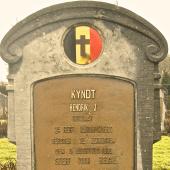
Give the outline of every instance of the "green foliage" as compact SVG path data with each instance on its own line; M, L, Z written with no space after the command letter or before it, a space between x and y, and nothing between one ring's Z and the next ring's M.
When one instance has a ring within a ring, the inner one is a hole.
M164 72L162 82L162 84L170 84L170 74L168 72Z
M168 96L167 105L167 109L170 110L170 73L166 71L165 70L163 76L162 80L162 84L168 91Z
M7 137L7 120L1 120L0 118L0 138L5 137Z
M1 138L3 139L0 139L0 164L4 164L8 162L13 161L15 164L16 160L16 145L13 144L8 141L9 140L5 138Z
M3 95L7 95L6 87L6 83L0 82L0 93L5 94Z
M168 95L167 98L167 109L170 110L170 95Z
M158 142L154 144L153 149L153 170L170 170L170 137L166 136L162 136L162 137L161 141Z
M169 135L170 133L170 111L169 109L166 113L165 126L166 131Z
M164 72L162 80L162 84L168 89L168 95L170 95L170 74L168 72Z
M12 161L14 160L10 160L4 164L0 164L0 170L17 170L16 167L16 162Z

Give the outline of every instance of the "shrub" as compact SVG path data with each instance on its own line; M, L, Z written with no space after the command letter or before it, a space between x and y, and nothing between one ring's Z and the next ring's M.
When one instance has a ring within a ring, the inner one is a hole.
M3 95L7 95L7 92L6 87L7 83L1 82L0 83L0 93L5 94Z
M7 138L3 138L1 139L0 140L0 163L2 168L2 166L7 167L11 166L9 165L13 166L11 165L16 164L16 145L12 143L11 144Z
M16 170L16 160L10 160L4 164L0 164L0 170Z
M170 134L170 110L168 110L166 114L165 123L165 128L167 133Z
M7 137L7 121L5 120L0 120L0 138L5 137Z
M170 137L166 136L162 136L162 137L161 141L158 142L154 144L153 149L153 170L170 170Z

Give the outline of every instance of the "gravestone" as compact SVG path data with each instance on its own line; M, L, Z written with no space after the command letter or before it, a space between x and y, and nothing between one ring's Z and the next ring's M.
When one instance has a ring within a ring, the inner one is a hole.
M9 63L9 79L8 92L9 114L14 117L8 122L13 124L13 133L9 134L9 139L17 144L17 170L85 170L89 169L108 170L152 170L152 144L160 139L160 121L159 90L161 87L159 84L160 75L158 71L158 63L166 57L167 53L167 42L159 31L144 19L124 8L101 2L83 2L71 2L53 6L42 10L30 16L22 21L9 31L2 41L0 48L1 55L4 60Z
M7 117L7 96L1 93L0 94L0 119L6 119Z

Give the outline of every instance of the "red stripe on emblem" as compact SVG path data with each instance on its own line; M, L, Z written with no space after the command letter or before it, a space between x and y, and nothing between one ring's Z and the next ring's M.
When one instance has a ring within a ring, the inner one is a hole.
M92 62L99 57L100 54L102 49L102 40L98 32L92 28L90 28L90 54L91 62Z

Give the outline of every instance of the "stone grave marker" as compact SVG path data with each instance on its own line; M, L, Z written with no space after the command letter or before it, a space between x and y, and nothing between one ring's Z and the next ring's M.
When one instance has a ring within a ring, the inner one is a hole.
M77 1L53 6L42 10L26 18L11 29L3 39L0 46L0 53L2 57L9 65L8 104L10 134L8 134L9 139L17 144L17 170L24 170L111 170L152 170L152 144L160 139L160 126L159 91L160 87L159 82L160 75L158 71L158 63L166 57L168 49L166 40L158 30L144 19L130 11L121 7L101 2Z

